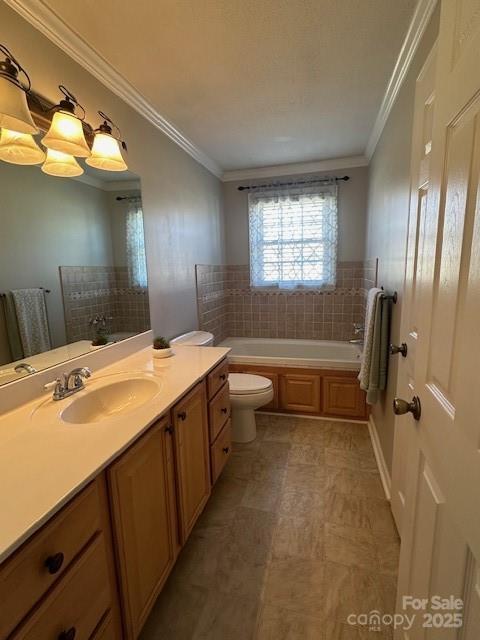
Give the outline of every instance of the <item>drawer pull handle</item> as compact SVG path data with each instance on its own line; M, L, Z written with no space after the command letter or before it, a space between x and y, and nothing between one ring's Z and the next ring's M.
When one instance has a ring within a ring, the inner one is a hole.
M174 430L173 427L174 426L168 425L169 426L165 427L165 432L171 435L172 435Z
M226 379L226 374L224 373L219 375L220 380L225 381Z
M223 448L223 452L226 454L228 453L230 448L228 446Z
M75 627L72 627L67 630L63 631L62 631L58 637L58 640L74 640L74 639L76 635L76 631Z
M222 407L221 410L222 413L227 414L228 410L228 408L224 407Z
M178 413L178 418L183 421L186 420L187 416L187 412L185 411L183 411Z
M64 561L64 554L60 552L48 557L45 561L45 565L47 568L49 573L52 575L56 574L62 566Z

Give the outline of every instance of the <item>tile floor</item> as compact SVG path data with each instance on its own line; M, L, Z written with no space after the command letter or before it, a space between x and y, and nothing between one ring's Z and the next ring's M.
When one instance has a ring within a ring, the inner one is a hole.
M341 640L387 639L392 637L388 630L377 632L348 625L345 618L352 612L392 612L394 605L399 543L389 506L385 499L366 425L281 416L259 415L257 441L246 445L237 445L182 553L142 633L142 640Z

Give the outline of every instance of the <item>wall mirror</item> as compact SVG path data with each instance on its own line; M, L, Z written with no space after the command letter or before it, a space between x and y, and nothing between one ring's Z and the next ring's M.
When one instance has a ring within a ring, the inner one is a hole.
M76 178L60 178L47 175L37 166L22 166L0 161L0 384L4 384L149 329L150 323L140 178L129 171L109 172L84 166L84 174Z

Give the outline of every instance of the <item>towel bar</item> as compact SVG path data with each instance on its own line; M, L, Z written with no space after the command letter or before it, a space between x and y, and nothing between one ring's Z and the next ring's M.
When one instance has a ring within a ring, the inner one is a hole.
M393 304L396 304L398 298L397 291L396 291L392 294L384 294L384 298L392 300ZM384 287L382 285L381 290L384 291Z
M43 287L39 287L39 289L42 289L47 294L51 292L51 290L50 289L46 289ZM0 297L2 298L6 297L7 294L3 292L1 294L0 292Z

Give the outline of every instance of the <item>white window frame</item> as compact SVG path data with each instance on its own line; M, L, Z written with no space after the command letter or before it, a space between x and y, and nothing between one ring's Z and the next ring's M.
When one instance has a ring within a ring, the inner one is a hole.
M338 246L338 191L335 182L324 185L310 186L306 188L278 188L249 193L248 205L249 215L250 282L252 288L293 289L297 288L324 289L334 289L336 284L336 269ZM279 255L287 253L291 258L283 264L290 264L292 269L303 273L304 267L310 265L310 271L321 261L312 258L306 259L302 250L310 245L323 245L324 258L322 262L323 272L318 279L283 277L281 267L277 278L273 279L265 274L271 261L271 255L276 249ZM300 238L297 234L288 235L289 226L296 217L304 217L303 209L299 212L292 212L292 205L300 199L305 199L305 215L311 219L305 222L306 231L313 235L305 237L303 225ZM278 238L265 239L266 234L272 236L272 219L268 220L268 209L275 200L279 203L279 207L285 210L278 215L285 217L278 228ZM312 210L316 205L317 199L319 210L319 224L325 228L319 236L312 228ZM297 265L292 267L294 260L291 256L296 253L299 257ZM270 250L270 262L268 259L267 246ZM284 233L288 234L286 239L281 239Z

